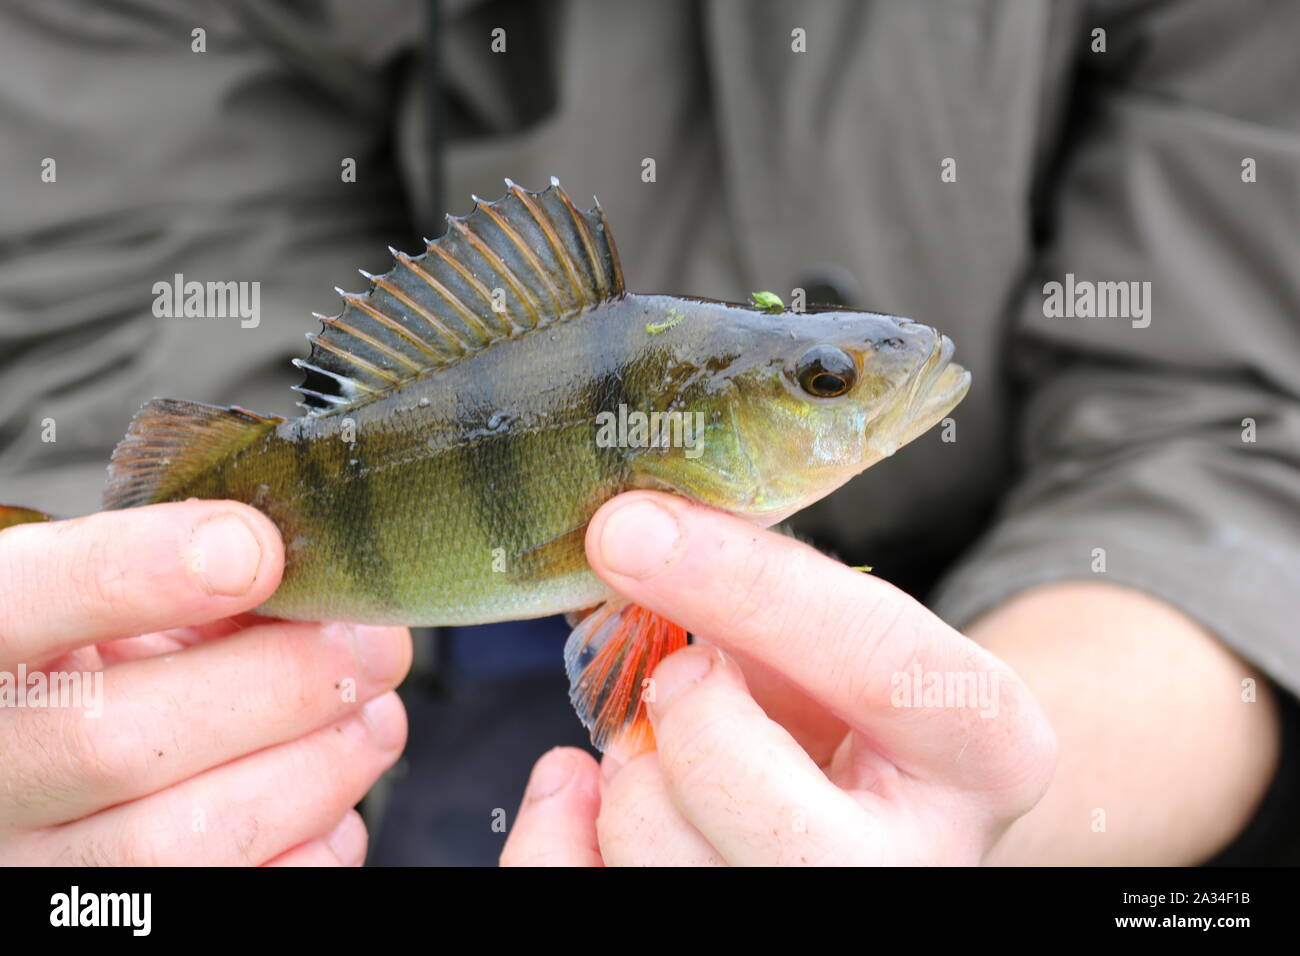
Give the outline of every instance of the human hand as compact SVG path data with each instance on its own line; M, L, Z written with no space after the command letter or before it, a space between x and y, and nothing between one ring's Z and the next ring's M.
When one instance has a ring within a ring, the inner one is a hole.
M412 649L406 629L279 621L246 614L274 592L283 570L283 546L273 523L254 509L231 502L190 500L49 523L18 525L0 533L0 681L19 673L72 675L88 692L81 706L0 706L0 864L361 864L366 851L366 829L352 807L400 754L406 735L405 713L394 689L409 667Z
M978 864L1008 826L1036 803L1050 780L1056 751L1052 731L1029 692L1007 666L887 583L847 568L800 543L673 496L638 491L605 504L588 528L587 553L593 567L617 592L679 623L712 646L692 646L669 657L656 669L649 709L658 749L621 766L569 749L554 750L539 761L502 858L503 863L634 864ZM943 689L975 691L964 707ZM939 697L925 699L937 682Z

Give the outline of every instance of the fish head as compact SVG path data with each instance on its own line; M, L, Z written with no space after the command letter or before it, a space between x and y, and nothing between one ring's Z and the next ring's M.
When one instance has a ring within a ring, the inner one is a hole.
M707 336L708 347L728 358L687 404L701 412L705 426L694 450L670 449L646 462L657 486L666 487L768 527L826 495L932 427L959 403L969 389L970 373L953 361L954 342L934 329L908 319L856 311L821 311L742 317Z

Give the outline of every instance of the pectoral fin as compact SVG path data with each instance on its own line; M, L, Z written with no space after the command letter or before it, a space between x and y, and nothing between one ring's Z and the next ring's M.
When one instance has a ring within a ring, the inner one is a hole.
M653 700L653 685L649 678L661 659L688 644L685 629L642 607L618 597L603 604L584 616L571 633L565 648L565 664L570 683L570 699L583 724L588 728L594 746L624 762L654 747L654 737L646 709L647 700Z

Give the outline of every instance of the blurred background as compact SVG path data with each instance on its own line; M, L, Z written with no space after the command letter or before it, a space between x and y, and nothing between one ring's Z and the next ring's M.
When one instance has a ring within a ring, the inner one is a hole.
M579 205L598 195L617 239L629 288L744 301L753 289L911 317L950 334L976 385L955 415L955 442L933 431L794 520L800 535L918 595L957 626L1033 582L1093 575L1094 548L1106 549L1109 575L1180 606L1291 692L1300 682L1296 621L1300 407L1297 10L1289 3L817 0L813 2L518 0L8 0L0 13L0 498L70 515L96 510L110 451L143 400L165 395L292 416L312 312L340 312L334 288L365 289L355 270L386 271L389 245L415 254L477 195L498 199L506 176L533 190L557 176ZM513 814L533 759L550 746L587 739L568 705L560 653L568 628L556 619L422 632L405 696L412 719L408 756L367 801L376 864L494 863L505 835L492 827L494 809ZM1152 283L1153 322L1048 316L1042 286L1066 275ZM188 280L261 283L259 321L158 317L152 287L180 273ZM1239 435L1244 417L1260 423L1258 442L1246 450Z

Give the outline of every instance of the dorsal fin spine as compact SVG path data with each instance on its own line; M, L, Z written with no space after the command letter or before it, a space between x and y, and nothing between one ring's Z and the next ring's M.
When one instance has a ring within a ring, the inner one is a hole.
M418 336L413 333L400 323L369 305L362 297L358 297L352 304L398 336L409 342L421 352L436 360L441 360L443 355L432 348ZM313 312L313 316L324 322L327 317Z
M532 317L532 323L526 327L530 329L536 328L541 321L540 304L504 260L491 249L478 233L473 230L464 219L450 217L450 221L464 239L505 279Z
M322 323L339 330L367 344L401 364L405 365L414 371L420 371L420 366L399 351L388 346L381 341L343 322L341 318L329 317L321 317Z
M311 339L313 344L363 368L395 385L401 380L388 370L366 360L335 345L323 336L318 335Z
M468 326L486 338L492 338L495 333L484 325L478 318L460 299L433 276L422 268L408 254L389 248L396 260L429 286L447 303Z
M326 394L300 386L295 386L295 389L303 395L334 406L344 405L348 404L348 399L340 396ZM300 402L299 406L311 408Z
M568 278L575 297L580 300L582 296L581 283L568 257L549 217L545 216L524 190L523 190L507 178L506 184L509 191L519 199L548 240L557 260L562 266Z
M292 363L295 367L326 376L337 382L340 386L361 390L374 395L376 390L364 383L313 363L299 358L293 358ZM312 391L302 386L295 386L295 389L305 394ZM315 345L316 336L309 334L308 339Z
M604 281L602 271L599 266L599 261L595 248L595 241L589 229L585 218L576 208L567 194L561 191L560 198L567 209L581 237L591 265L593 278L602 294L608 295L609 289Z
M557 310L563 310L565 306L558 289L550 279L540 260L514 228L496 210L485 204L481 204L479 208L492 219L526 259L541 279Z
M393 284L380 276L372 278L375 287L383 290L405 306L445 339L457 345L462 354L471 348L471 344L425 308Z
M613 285L611 290L624 290L624 280L621 267L621 261L619 257L612 232L609 227L605 213L597 198L593 197L594 208L598 216L603 234L611 253L611 262L613 274Z
M403 325L370 304L365 296L355 293L348 293L341 290L336 290L340 296L347 303L370 317L380 324L414 344L423 352L438 360L442 360L446 357L446 353L434 351L431 347Z
M507 333L526 330L527 326L520 325L511 312L507 309L502 313L496 313L491 291L461 263L435 242L429 244L428 249L457 271L461 276L482 298L494 314L504 314L507 322Z

